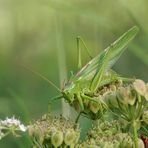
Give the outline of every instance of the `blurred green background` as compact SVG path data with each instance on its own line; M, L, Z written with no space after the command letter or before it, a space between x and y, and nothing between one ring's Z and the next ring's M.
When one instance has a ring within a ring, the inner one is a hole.
M140 31L136 38L129 46L127 51L122 56L114 67L115 70L126 76L136 77L148 81L148 17L148 0L67 0L0 0L0 118L10 117L14 115L27 124L30 120L32 121L40 117L43 113L47 112L49 100L52 97L58 95L58 92L46 82L29 71L23 68L20 64L24 64L34 69L51 80L59 87L61 86L63 81L68 77L71 70L77 71L77 55L76 38L78 35L82 36L93 56L94 56L104 49L111 43L132 26L137 25L140 29ZM22 137L17 139L10 136L0 141L0 148L30 148L30 143L26 135ZM55 102L52 107L53 112L58 113L62 113L61 102ZM84 50L83 51L83 64L85 64L89 59ZM85 121L83 130L89 126L89 120L87 125Z

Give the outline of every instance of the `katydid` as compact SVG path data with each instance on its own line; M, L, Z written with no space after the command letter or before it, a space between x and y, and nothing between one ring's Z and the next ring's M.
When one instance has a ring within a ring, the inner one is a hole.
M100 116L100 111L102 112L105 107L105 103L103 103L103 100L99 98L99 96L95 97L95 95L94 95L99 88L103 86L119 80L128 81L128 79L122 77L112 70L111 71L111 67L114 65L121 55L125 50L128 44L136 35L139 29L135 26L134 26L126 32L112 44L95 57L93 59L83 40L79 37L77 38L78 52L79 53L78 58L78 67L80 70L74 75L72 75L70 79L66 82L61 90L61 95L58 96L50 100L53 100L63 98L67 101L70 105L75 107L75 109L87 116L88 116L93 119L99 118ZM81 49L79 44L80 42L81 41L85 47L88 54L92 59L83 67L81 69ZM93 112L89 109L87 103L89 102L93 103L99 106L99 108L98 109L93 111ZM41 77L45 79L43 76Z
M91 60L83 67L73 76L70 79L65 85L62 90L62 95L60 96L67 100L72 106L74 102L78 102L80 106L82 113L83 111L85 112L84 100L96 101L97 100L92 97L95 92L96 92L98 88L102 86L117 80L120 79L126 80L127 79L121 77L110 69L115 63L124 51L130 41L134 38L138 31L138 27L134 26L125 33L118 39L101 53Z

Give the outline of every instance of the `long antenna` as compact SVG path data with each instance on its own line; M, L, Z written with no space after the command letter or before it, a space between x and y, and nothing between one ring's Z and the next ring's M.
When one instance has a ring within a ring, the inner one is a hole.
M38 76L47 82L51 85L57 90L61 93L61 90L51 81L46 77L38 72L34 70L30 67L23 64L20 65L22 66L26 69Z

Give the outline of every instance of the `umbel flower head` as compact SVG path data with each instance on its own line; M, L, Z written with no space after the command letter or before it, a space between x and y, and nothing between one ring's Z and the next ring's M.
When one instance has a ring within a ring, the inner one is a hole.
M4 128L8 127L6 128L12 128L12 127L16 128L16 129L21 131L24 132L28 129L27 128L24 124L22 124L20 120L16 119L15 119L14 115L12 118L8 118L8 117L4 120L0 120L0 127L6 127Z
M144 110L147 110L148 102L147 96L148 94L148 88L147 84L144 81L137 79L133 82L125 82L114 91L107 93L104 97L104 101L113 113L114 112L118 117L122 117L128 121L137 120L137 119L140 120Z
M12 118L8 118L8 117L4 120L0 120L0 139L6 136L9 130L9 132L15 134L17 130L18 131L25 132L27 129L27 127L23 124L19 121L21 120L15 119L14 115Z
M110 122L106 121L100 121L96 124L93 127L88 133L87 137L85 141L78 145L78 148L134 148L134 142L131 136L128 132L126 133L123 132L121 127L121 123L118 121L115 120ZM138 148L145 148L144 145L143 141L140 139L138 139Z
M78 142L80 134L80 131L77 125L73 122L62 117L63 116L57 117L52 116L49 114L45 114L45 115L41 117L42 118L36 121L36 122L29 126L29 135L31 136L33 143L34 146L40 145L43 147L49 148L54 147L56 148L62 146L62 147L67 146L71 147L71 148L75 146Z

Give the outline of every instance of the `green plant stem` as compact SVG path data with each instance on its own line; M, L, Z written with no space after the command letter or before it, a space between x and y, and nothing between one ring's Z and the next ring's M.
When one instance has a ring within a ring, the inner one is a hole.
M133 124L133 136L134 140L135 148L138 148L138 136L137 132L136 121L134 119Z
M141 104L138 105L138 108L136 112L137 112L137 116L135 117L139 119L141 115L143 112L142 113L143 105L143 101L139 103Z
M82 112L80 112L77 117L75 121L76 125L77 124Z
M56 40L57 50L58 61L59 69L59 74L60 84L62 85L63 80L66 78L67 78L67 73L65 57L65 49L63 43L63 36L61 20L60 16L56 13L55 24L56 28L55 33ZM67 118L68 117L69 117L70 112L70 108L68 104L65 103L64 99L62 99L62 112L63 116Z

